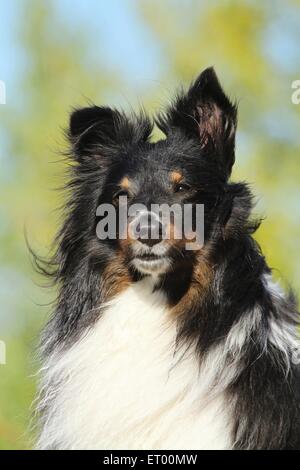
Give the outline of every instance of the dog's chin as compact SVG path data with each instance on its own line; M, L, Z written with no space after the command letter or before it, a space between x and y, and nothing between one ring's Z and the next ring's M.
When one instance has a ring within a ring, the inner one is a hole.
M150 259L145 258L147 257L135 257L131 262L136 270L143 274L152 275L158 275L166 273L170 268L171 263L168 257L161 257Z

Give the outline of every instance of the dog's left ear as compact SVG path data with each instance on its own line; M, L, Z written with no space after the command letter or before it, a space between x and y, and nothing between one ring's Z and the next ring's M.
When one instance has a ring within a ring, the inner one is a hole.
M235 104L231 103L222 88L215 72L213 68L208 68L202 72L187 92L178 96L173 106L170 107L164 115L158 118L157 123L161 130L167 135L175 129L179 129L189 136L198 140L203 153L213 154L220 159L227 176L231 174L231 169L235 159L235 136L237 120L237 108Z

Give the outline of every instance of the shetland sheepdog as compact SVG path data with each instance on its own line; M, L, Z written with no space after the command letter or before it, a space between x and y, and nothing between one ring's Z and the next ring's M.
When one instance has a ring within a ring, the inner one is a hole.
M37 264L57 282L58 296L55 309L42 335L41 344L43 365L40 374L40 390L38 396L39 433L37 449L300 449L300 391L298 321L297 306L292 292L285 294L272 279L272 273L253 235L260 222L251 218L253 199L248 184L231 182L230 177L235 158L235 137L237 122L237 107L225 94L213 69L209 68L200 74L187 91L181 91L170 106L152 121L144 112L130 115L109 107L93 106L76 110L71 114L68 135L70 147L68 194L63 223L56 240L57 251L47 265ZM176 237L181 224L172 213L168 221L159 215L152 217L152 205L191 207L192 226L189 232ZM124 208L124 200L127 204L126 228L121 237L120 221L108 220L116 236L98 236L106 215L98 207L112 207L117 217ZM203 207L202 238L195 249L187 249L196 233L195 207ZM155 123L166 137L156 142L150 140ZM143 209L130 213L132 205L141 205Z

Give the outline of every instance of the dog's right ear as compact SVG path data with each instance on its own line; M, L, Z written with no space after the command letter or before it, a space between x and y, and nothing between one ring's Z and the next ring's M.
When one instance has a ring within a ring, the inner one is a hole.
M132 113L129 117L123 113L108 107L103 107L93 106L76 110L71 115L68 135L75 154L79 159L86 156L100 154L104 148L110 147L114 149L118 146L123 146L132 145L141 142L145 142L150 136L152 131L153 125L147 116L142 112L138 115Z
M96 152L98 147L112 143L116 140L117 123L120 119L119 113L108 107L103 107L93 106L75 110L71 115L69 129L69 138L77 156L87 155Z

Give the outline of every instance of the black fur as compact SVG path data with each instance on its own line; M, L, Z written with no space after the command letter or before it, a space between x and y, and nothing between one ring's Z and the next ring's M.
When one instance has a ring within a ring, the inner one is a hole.
M227 392L234 419L232 440L236 449L300 449L300 422L299 367L292 362L292 351L288 351L288 357L270 342L270 319L274 318L296 329L298 322L298 315L294 299L272 296L263 280L263 274L271 273L259 247L251 236L259 224L250 220L253 203L251 192L245 183L233 183L228 181L234 161L234 149L237 109L225 95L212 68L203 72L186 93L182 92L167 111L155 120L167 138L156 143L149 141L153 125L145 115L129 117L115 110L95 106L75 111L71 116L69 138L72 146L68 201L63 225L56 241L58 250L50 265L50 274L60 286L57 307L44 333L44 355L48 354L59 345L71 344L84 329L96 320L94 308L104 300L105 292L103 273L120 248L117 241L99 241L96 236L96 208L100 202L112 201L120 178L124 175L131 175L138 189L131 202L155 203L192 202L205 203L205 261L212 269L212 278L209 284L179 317L178 341L188 342L196 339L200 361L209 349L224 339L239 319L259 307L262 317L240 351L240 374L228 385ZM188 253L177 248L172 252L173 268L161 281L159 288L166 290L171 307L176 307L191 285L195 264L200 262L193 251ZM174 169L181 171L191 190L181 194L169 192L167 174ZM133 283L137 278L129 267L130 255L129 251L123 259Z

